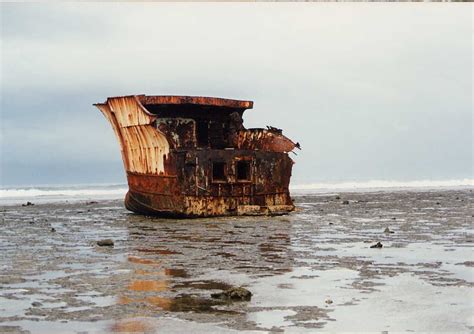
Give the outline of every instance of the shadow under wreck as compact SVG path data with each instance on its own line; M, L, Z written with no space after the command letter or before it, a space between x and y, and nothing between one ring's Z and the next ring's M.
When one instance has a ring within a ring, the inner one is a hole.
M137 213L167 217L195 217L237 215L270 215L285 214L295 209L288 190L293 162L288 153L301 146L282 135L282 130L273 127L250 129L244 128L242 116L245 110L253 108L253 102L209 97L135 95L109 98L105 103L95 104L110 122L119 141L129 187L125 200L126 209Z

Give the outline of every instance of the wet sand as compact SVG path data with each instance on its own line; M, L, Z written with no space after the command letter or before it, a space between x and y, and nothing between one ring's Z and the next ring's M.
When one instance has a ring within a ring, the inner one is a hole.
M33 206L2 206L1 211L0 238L0 332L62 333L67 332L190 332L197 333L247 331L304 332L325 331L442 331L471 332L474 328L474 278L472 189L465 190L355 193L304 195L294 196L298 211L282 217L253 217L168 220L135 215L125 210L121 201L37 204ZM253 293L252 301L232 302L212 299L210 295L232 286L243 286ZM114 247L99 247L95 242L107 238L114 240ZM382 242L383 248L369 248L377 242ZM383 232L388 227L393 233Z

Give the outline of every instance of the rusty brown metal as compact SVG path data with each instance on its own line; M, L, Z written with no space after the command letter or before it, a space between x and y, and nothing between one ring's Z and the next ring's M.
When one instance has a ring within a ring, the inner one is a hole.
M235 215L285 214L295 209L288 189L294 161L287 154L300 146L283 135L281 130L271 127L264 129L246 129L243 125L242 115L245 110L253 107L253 102L209 97L169 96L152 96L139 95L107 98L107 102L96 104L112 126L119 143L129 187L125 200L126 208L134 212L169 217L195 217Z
M139 95L137 97L143 105L155 104L156 105L179 105L188 104L204 106L224 107L244 109L253 109L253 101L246 101L230 99L211 97L183 96L153 96Z
M271 130L259 129L250 129L248 130L239 131L238 138L236 145L238 149L259 150L274 152L289 152L295 150L296 144L292 141L280 133Z

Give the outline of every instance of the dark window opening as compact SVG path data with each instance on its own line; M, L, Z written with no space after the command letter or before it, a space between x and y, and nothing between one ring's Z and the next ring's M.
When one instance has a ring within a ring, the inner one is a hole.
M209 138L210 146L213 148L221 149L225 147L224 131L223 126L224 128L224 124L221 122L211 122L209 125Z
M212 176L212 180L215 181L226 181L225 168L225 166L226 164L222 162L215 162L213 163Z
M236 169L237 179L238 180L250 181L250 162L248 161L237 161Z
M198 146L208 146L209 142L209 131L208 122L202 121L198 121L196 124L196 134Z

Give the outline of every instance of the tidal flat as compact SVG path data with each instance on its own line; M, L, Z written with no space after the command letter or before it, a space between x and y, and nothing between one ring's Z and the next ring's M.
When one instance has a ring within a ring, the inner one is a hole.
M237 217L172 220L142 216L127 212L121 200L108 200L2 206L0 228L0 332L65 333L142 332L148 333L271 332L305 333L345 331L400 332L425 331L473 332L474 326L473 189L436 191L396 191L294 195L297 210L289 215L274 217ZM211 295L231 287L243 287L253 294L250 301L231 301L212 299ZM113 246L98 246L97 241L112 238ZM382 248L370 248L378 242L382 243Z

